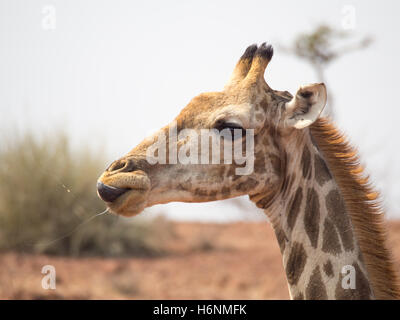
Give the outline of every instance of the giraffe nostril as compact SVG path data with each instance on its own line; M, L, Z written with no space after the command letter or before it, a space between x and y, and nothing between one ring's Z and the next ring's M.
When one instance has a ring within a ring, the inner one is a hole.
M114 162L108 167L106 171L111 172L117 171L122 172L131 172L135 170L136 168L132 160L125 159L121 159Z
M116 171L122 169L125 165L125 161L123 160L119 160L115 161L105 170L111 172Z

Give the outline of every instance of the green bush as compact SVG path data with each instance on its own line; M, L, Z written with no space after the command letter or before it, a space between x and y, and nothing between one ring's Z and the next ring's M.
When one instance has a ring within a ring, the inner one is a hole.
M72 149L65 134L59 133L42 139L34 138L28 133L22 136L1 140L0 151L0 251L10 250L22 252L62 255L145 256L153 256L166 253L162 243L172 235L170 223L162 219L144 221L137 218L128 220L108 213L95 217L96 214L105 210L105 205L96 195L96 181L107 163L101 155L90 152L88 148Z

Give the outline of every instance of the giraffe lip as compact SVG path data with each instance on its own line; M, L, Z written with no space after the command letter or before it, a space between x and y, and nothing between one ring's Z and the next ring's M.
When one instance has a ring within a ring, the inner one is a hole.
M129 189L123 194L119 197L113 202L107 204L107 205L111 211L116 214L128 217L136 215L140 213L147 207L148 193L149 189L138 189Z
M148 196L151 186L150 180L147 175L143 174L137 175L138 174L133 175L124 173L124 174L109 176L107 175L100 177L97 184L99 197L104 201L112 213L128 217L141 213L147 206Z
M99 196L103 201L111 203L113 202L126 192L130 190L129 188L120 188L107 185L99 181L98 183L97 181L97 192Z

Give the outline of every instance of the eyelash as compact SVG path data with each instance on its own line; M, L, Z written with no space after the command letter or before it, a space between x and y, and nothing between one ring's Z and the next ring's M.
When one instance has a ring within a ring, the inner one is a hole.
M235 135L235 130L237 133L237 130L241 130L241 134L240 137L244 137L246 135L245 130L244 128L239 125L235 123L223 122L217 122L217 123L214 128L221 132L221 131L225 129L229 129L231 134L232 139L236 139L240 136Z

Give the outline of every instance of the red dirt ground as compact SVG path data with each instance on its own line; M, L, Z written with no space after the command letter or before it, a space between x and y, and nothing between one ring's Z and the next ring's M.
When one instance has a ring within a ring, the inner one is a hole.
M0 254L0 299L179 299L289 299L279 250L271 227L265 223L204 224L196 223L173 223L177 236L170 246L175 253L162 258L74 258L54 257L39 255L24 255L12 253ZM57 286L56 290L44 290L41 286L42 275L41 270L45 264L55 265ZM390 244L394 251L396 259L400 262L400 222L390 222ZM396 264L400 272L400 263Z

